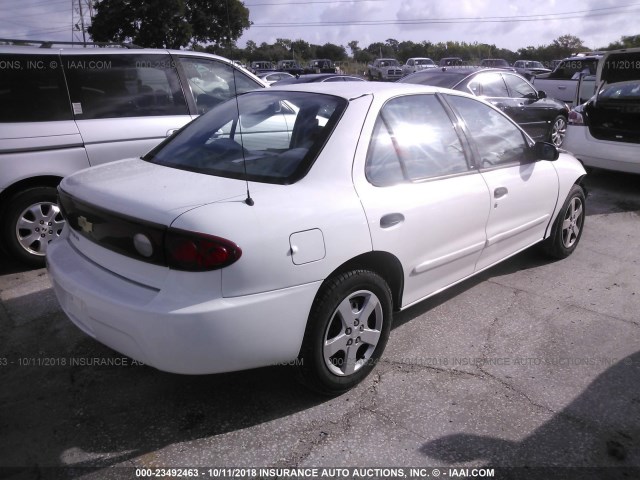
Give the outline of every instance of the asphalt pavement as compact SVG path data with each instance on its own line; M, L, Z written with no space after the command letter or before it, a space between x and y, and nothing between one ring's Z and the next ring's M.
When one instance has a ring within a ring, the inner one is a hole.
M136 468L248 467L257 468L348 467L438 467L445 478L464 468L495 469L493 478L579 478L640 478L640 176L596 171L588 179L587 217L581 243L570 258L551 262L533 248L439 295L396 315L386 354L371 375L360 386L337 398L320 397L299 387L289 366L210 376L179 376L138 364L89 338L68 321L59 309L45 269L26 270L6 257L0 257L0 477L16 478L136 478Z

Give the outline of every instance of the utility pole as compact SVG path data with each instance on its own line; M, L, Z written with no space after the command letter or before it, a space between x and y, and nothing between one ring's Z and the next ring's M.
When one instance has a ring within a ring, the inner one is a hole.
M86 44L87 40L87 28L91 23L93 16L93 4L92 0L72 0L72 42L76 42Z

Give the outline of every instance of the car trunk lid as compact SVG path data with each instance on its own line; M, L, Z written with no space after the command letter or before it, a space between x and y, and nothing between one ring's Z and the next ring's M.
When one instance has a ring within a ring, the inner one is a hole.
M600 62L597 73L596 82L599 86L597 96L586 104L585 110L591 135L596 139L629 143L640 143L640 49L626 49L607 53Z

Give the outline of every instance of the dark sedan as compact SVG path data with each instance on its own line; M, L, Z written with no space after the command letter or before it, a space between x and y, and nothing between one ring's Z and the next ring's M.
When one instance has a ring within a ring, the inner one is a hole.
M359 77L340 74L333 74L327 73L325 74L308 74L285 79L279 81L273 84L273 86L302 83L323 82L332 82L355 81L367 81L364 79Z
M544 91L537 92L531 84L520 75L503 70L471 67L449 67L417 72L400 79L399 82L428 85L458 90L473 94L484 99L501 110L512 118L535 140L547 140L559 147L562 143L565 134L569 109L565 103L555 99L547 98Z

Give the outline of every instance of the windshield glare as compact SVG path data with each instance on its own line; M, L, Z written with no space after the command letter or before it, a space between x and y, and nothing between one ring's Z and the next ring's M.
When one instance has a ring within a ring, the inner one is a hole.
M303 92L260 92L247 93L226 102L214 108L191 123L175 136L152 150L144 159L157 164L213 175L261 182L287 184L295 182L306 174L347 105L347 100L329 95Z

